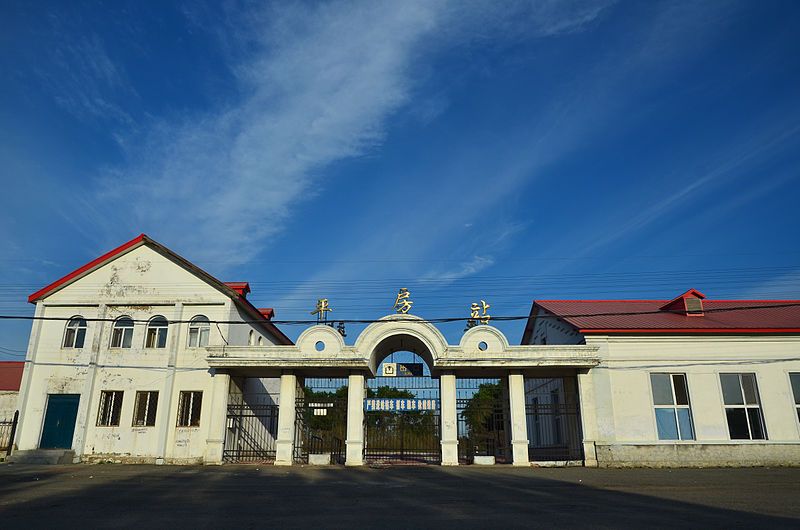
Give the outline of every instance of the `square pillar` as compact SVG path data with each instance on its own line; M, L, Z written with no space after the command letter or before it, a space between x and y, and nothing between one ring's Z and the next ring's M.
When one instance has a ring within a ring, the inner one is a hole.
M456 393L456 378L454 374L442 374L440 377L440 393L441 451L442 458L441 463L444 466L453 466L458 465L458 427Z
M365 387L363 374L350 374L348 381L347 426L346 451L346 455L345 466L361 466L364 462L364 391Z
M584 466L589 467L598 467L595 442L597 438L597 423L595 395L591 372L587 371L586 372L577 374L577 383L579 396L580 416L583 439Z
M210 420L204 463L209 464L221 464L223 460L223 454L227 423L227 408L230 382L230 378L229 374L215 372L212 377L212 387Z
M529 466L528 439L526 415L526 408L524 382L524 376L520 373L511 373L508 377L509 405L511 420L511 439L513 463L514 466Z
M276 454L275 465L284 466L289 466L293 464L295 433L297 386L297 377L293 374L281 374L278 423L278 434L276 442Z

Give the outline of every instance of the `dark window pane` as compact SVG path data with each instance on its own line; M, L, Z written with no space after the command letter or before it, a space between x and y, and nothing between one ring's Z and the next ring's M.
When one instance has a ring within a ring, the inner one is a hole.
M730 439L749 439L748 421L745 409L741 408L731 408L726 409L726 413L729 430Z
M120 424L120 420L122 403L122 392L114 392L112 415L110 425L117 426Z
M764 432L760 409L754 408L749 408L747 410L751 432L752 434L752 439L766 439L766 436Z
M158 392L149 392L149 401L148 408L147 412L146 425L151 426L155 426L155 421L157 406Z
M128 328L123 331L122 346L124 348L130 348L132 343L132 336L133 330L132 328Z
M65 337L63 346L67 348L69 348L73 347L75 335L75 329L71 328L67 328L66 332L65 333Z
M86 328L79 328L77 331L77 336L75 342L75 348L83 348L85 340Z
M681 440L694 440L694 435L690 410L687 408L682 408L677 410L678 418L680 429Z
M673 374L672 377L674 385L676 404L681 405L689 405L686 383L685 375L681 374Z
M157 346L159 348L165 348L166 346L167 330L166 328L162 328L159 333L158 337Z
M675 440L679 439L674 409L670 408L655 408L658 434L660 440Z
M720 376L723 394L724 404L731 405L744 404L742 396L738 374L721 374Z
M200 422L200 417L202 398L202 392L194 392L192 404L191 417L191 426L199 426Z
M745 402L748 404L759 404L757 395L755 375L753 374L741 374L742 380L742 385L744 390L745 398Z
M800 373L794 373L790 375L791 385L793 390L794 398L796 404L800 405Z
M654 405L672 405L673 403L672 391L669 374L650 374L653 393Z

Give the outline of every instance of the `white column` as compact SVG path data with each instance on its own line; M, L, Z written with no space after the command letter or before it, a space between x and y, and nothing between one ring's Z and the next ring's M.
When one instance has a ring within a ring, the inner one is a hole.
M442 374L440 377L440 399L441 443L442 459L441 464L444 466L453 466L458 465L458 431L457 414L456 391L456 378L454 374Z
M174 432L174 428L177 422L177 402L174 395L175 378L178 350L181 344L181 340L186 340L186 336L182 333L184 326L180 324L171 324L169 330L169 351L163 387L159 399L159 408L165 412L157 414L158 437L158 447L156 465L164 464L166 460L169 435ZM183 304L179 302L174 305L172 320L180 322L183 318Z
M99 304L96 317L101 320L96 321L90 353L86 378L85 378L76 419L76 426L73 447L75 451L74 459L77 463L85 452L89 429L92 424L89 412L95 399L94 393L97 376L97 365L100 359L100 352L107 338L104 333L107 327L102 319L107 318L107 308L106 304Z
M297 379L294 374L282 374L281 379L278 424L278 436L276 442L276 456L275 465L286 466L290 466L293 462L296 413Z
M223 452L225 439L227 418L227 409L230 380L230 375L225 373L220 373L215 370L212 379L212 387L210 420L204 463L209 464L222 464Z
M345 462L346 466L361 466L364 462L363 456L364 452L364 390L365 386L363 374L350 374L348 381L347 437L346 442L346 458Z
M516 373L512 373L508 375L509 398L509 404L511 419L511 438L513 461L513 465L518 466L529 466L527 424L526 420L524 378L522 374Z
M577 378L581 423L583 438L584 466L588 467L598 467L595 442L597 438L597 423L594 387L591 373L587 371L584 373L578 373Z
M31 389L33 382L33 376L43 320L33 320L27 351L20 389L17 401L17 407L20 412L16 433L16 447L23 449L32 449L37 448L40 434L39 428L28 428L28 424L44 424L41 415L34 417L29 404L31 397ZM40 301L36 304L34 316L39 317L44 316L44 304Z

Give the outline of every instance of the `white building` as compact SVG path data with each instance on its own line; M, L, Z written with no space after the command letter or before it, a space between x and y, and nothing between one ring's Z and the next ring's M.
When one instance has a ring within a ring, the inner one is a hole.
M20 460L45 448L56 448L81 461L208 463L255 461L287 465L300 462L361 464L402 460L453 465L468 463L631 465L797 464L800 460L800 428L797 409L800 392L800 303L792 301L707 302L694 290L672 301L535 301L521 346L512 346L497 328L479 324L467 330L457 344L449 344L434 325L416 316L396 313L371 323L350 345L333 326L323 323L306 328L294 345L272 322L273 310L255 308L247 299L247 283L222 283L143 234L30 296L36 308L19 400L22 413L15 440ZM382 362L403 351L414 361L396 370L381 370ZM413 377L383 377L396 371Z

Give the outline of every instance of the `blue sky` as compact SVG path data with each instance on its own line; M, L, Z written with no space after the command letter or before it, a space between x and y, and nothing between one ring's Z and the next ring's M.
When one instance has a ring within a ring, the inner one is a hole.
M692 286L715 298L800 298L799 203L800 191L800 6L795 2L615 2L611 1L463 2L404 2L252 3L72 2L4 2L0 8L0 162L4 192L0 198L0 314L32 314L26 295L143 231L224 280L250 280L256 305L276 307L278 319L306 318L317 297L329 297L337 318L369 319L388 314L398 287L412 290L415 314L430 317L465 316L470 302L486 298L494 315L527 315L533 298L669 298ZM17 359L27 343L30 322L0 322L0 358ZM524 322L500 324L513 343L520 339ZM463 325L443 326L449 340L458 341ZM288 325L286 333L295 338L302 328Z

